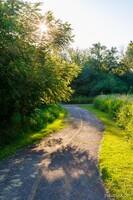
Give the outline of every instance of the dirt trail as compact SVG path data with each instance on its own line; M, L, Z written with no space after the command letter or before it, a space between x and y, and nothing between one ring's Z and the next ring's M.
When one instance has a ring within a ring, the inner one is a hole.
M70 114L69 118L70 122L68 126L64 129L51 135L39 143L21 151L11 158L1 163L0 164L0 199L3 200L106 200L107 196L102 182L99 175L98 164L98 155L100 146L100 142L102 138L103 124L92 114L86 110L74 105L66 105L64 106Z

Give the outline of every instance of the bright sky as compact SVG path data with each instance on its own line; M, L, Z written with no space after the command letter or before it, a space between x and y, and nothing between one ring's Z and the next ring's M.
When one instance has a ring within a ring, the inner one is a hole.
M72 26L75 37L75 41L74 46L81 48L88 48L93 44L99 42L103 45L107 46L109 49L111 46L115 46L119 48L126 47L131 40L133 40L133 0L45 0L44 3L43 9L46 11L50 10L53 11L55 17L60 19L64 22L68 21ZM37 0L29 0L35 2Z

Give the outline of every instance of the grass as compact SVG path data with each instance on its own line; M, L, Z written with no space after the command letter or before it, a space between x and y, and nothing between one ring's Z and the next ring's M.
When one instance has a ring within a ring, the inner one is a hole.
M102 178L105 184L107 190L109 194L110 199L121 200L132 200L133 198L133 189L132 191L133 185L133 146L131 142L131 140L127 140L125 137L125 132L117 127L116 122L106 113L98 110L92 105L88 106L84 104L83 108L87 109L93 113L103 122L104 122L105 126L104 136L102 141L100 153L99 158L99 165L101 173Z
M48 125L44 125L44 128L39 131L33 132L31 132L24 134L20 137L19 136L19 140L12 142L12 143L5 146L5 145L0 147L0 161L5 159L10 156L14 154L19 150L20 150L25 147L39 141L50 134L51 133L60 129L64 127L65 126L64 119L66 113L64 109L61 109L60 114L59 112L59 117L52 122L47 124Z
M109 113L114 118L117 123L117 124L121 129L125 130L125 136L128 138L133 139L133 96L131 95L111 94L113 95L100 95L95 98L94 99L93 103L95 107L99 110Z

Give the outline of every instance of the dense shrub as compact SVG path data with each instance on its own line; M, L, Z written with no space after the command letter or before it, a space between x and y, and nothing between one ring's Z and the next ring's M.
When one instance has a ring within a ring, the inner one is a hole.
M30 119L30 123L29 126L31 130L36 131L37 131L44 127L44 125L48 124L49 123L54 121L59 115L60 110L60 106L56 105L51 105L49 106L45 105L40 108L42 109L37 109L35 113L34 113Z
M17 140L22 137L23 134L26 134L30 132L38 131L45 127L47 124L52 122L57 118L58 118L61 108L59 105L53 104L55 105L43 105L38 109L29 117L25 116L24 119L24 124L22 127L21 120L21 115L18 113L14 113L14 115L12 117L11 122L10 124L6 124L6 129L5 127L5 123L2 127L2 124L0 124L1 131L0 132L0 144L4 144L6 145L11 143L16 140Z
M78 96L80 97L75 97L71 98L69 102L66 103L75 104L89 104L93 102L93 98L92 97Z
M117 114L117 123L122 129L126 129L127 133L128 138L129 137L133 137L133 102L132 104L129 100L129 102L124 102L126 103L122 105L124 106L121 106L118 113Z
M99 109L103 111L107 112L112 115L115 119L117 123L117 124L120 128L125 129L128 137L133 137L133 96L131 95L100 95L95 98L93 102L94 102L94 106Z
M109 76L104 76L99 80L98 78L98 80L91 89L91 95L95 96L101 94L111 94L118 93L116 94L120 93L122 94L123 93L127 93L129 89L128 90L128 85L118 77L114 75L107 75Z

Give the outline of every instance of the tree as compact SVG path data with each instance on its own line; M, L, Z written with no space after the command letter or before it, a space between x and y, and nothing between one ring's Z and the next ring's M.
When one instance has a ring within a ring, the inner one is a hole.
M118 60L119 60L117 48L115 47L111 47L111 49L109 50L107 49L105 53L104 62L103 60L104 66L104 68L106 72L114 74L115 73L116 73L119 66L119 64Z
M103 69L104 69L104 65L103 64L105 57L107 48L106 47L101 45L100 43L93 44L93 47L90 48L90 56L92 64L92 65L96 71L100 71L99 72Z
M120 68L122 73L121 78L123 80L128 84L128 93L133 93L133 42L131 41L128 46L124 56L121 60L120 63Z
M123 65L124 63L127 68L127 71L132 72L133 72L133 43L132 40L129 44L126 52L123 61L122 59Z
M132 92L132 83L133 85L132 79L133 81L131 70L126 72L127 67L127 63L125 65L123 60L123 64L118 55L118 50L114 47L108 49L104 46L99 43L96 43L90 48L86 50L87 54L84 55L83 50L79 55L79 52L73 53L72 56L73 60L75 60L79 63L81 68L81 72L78 76L75 81L72 82L72 87L75 91L74 95L77 96L94 96L102 93L106 94L111 93L123 93Z
M0 67L0 97L1 112L0 116L2 120L9 119L9 121L14 112L19 112L22 117L22 124L24 121L24 115L30 116L41 103L54 103L58 101L65 100L69 97L72 91L69 85L72 80L79 72L78 66L70 62L67 62L61 59L59 55L61 50L68 45L73 39L72 30L69 23L64 23L60 20L56 20L53 16L51 12L49 12L43 15L39 12L40 8L40 3L33 4L19 0L4 0L0 2L0 40L0 58L1 62ZM47 28L47 32L40 29L42 24L46 23Z

